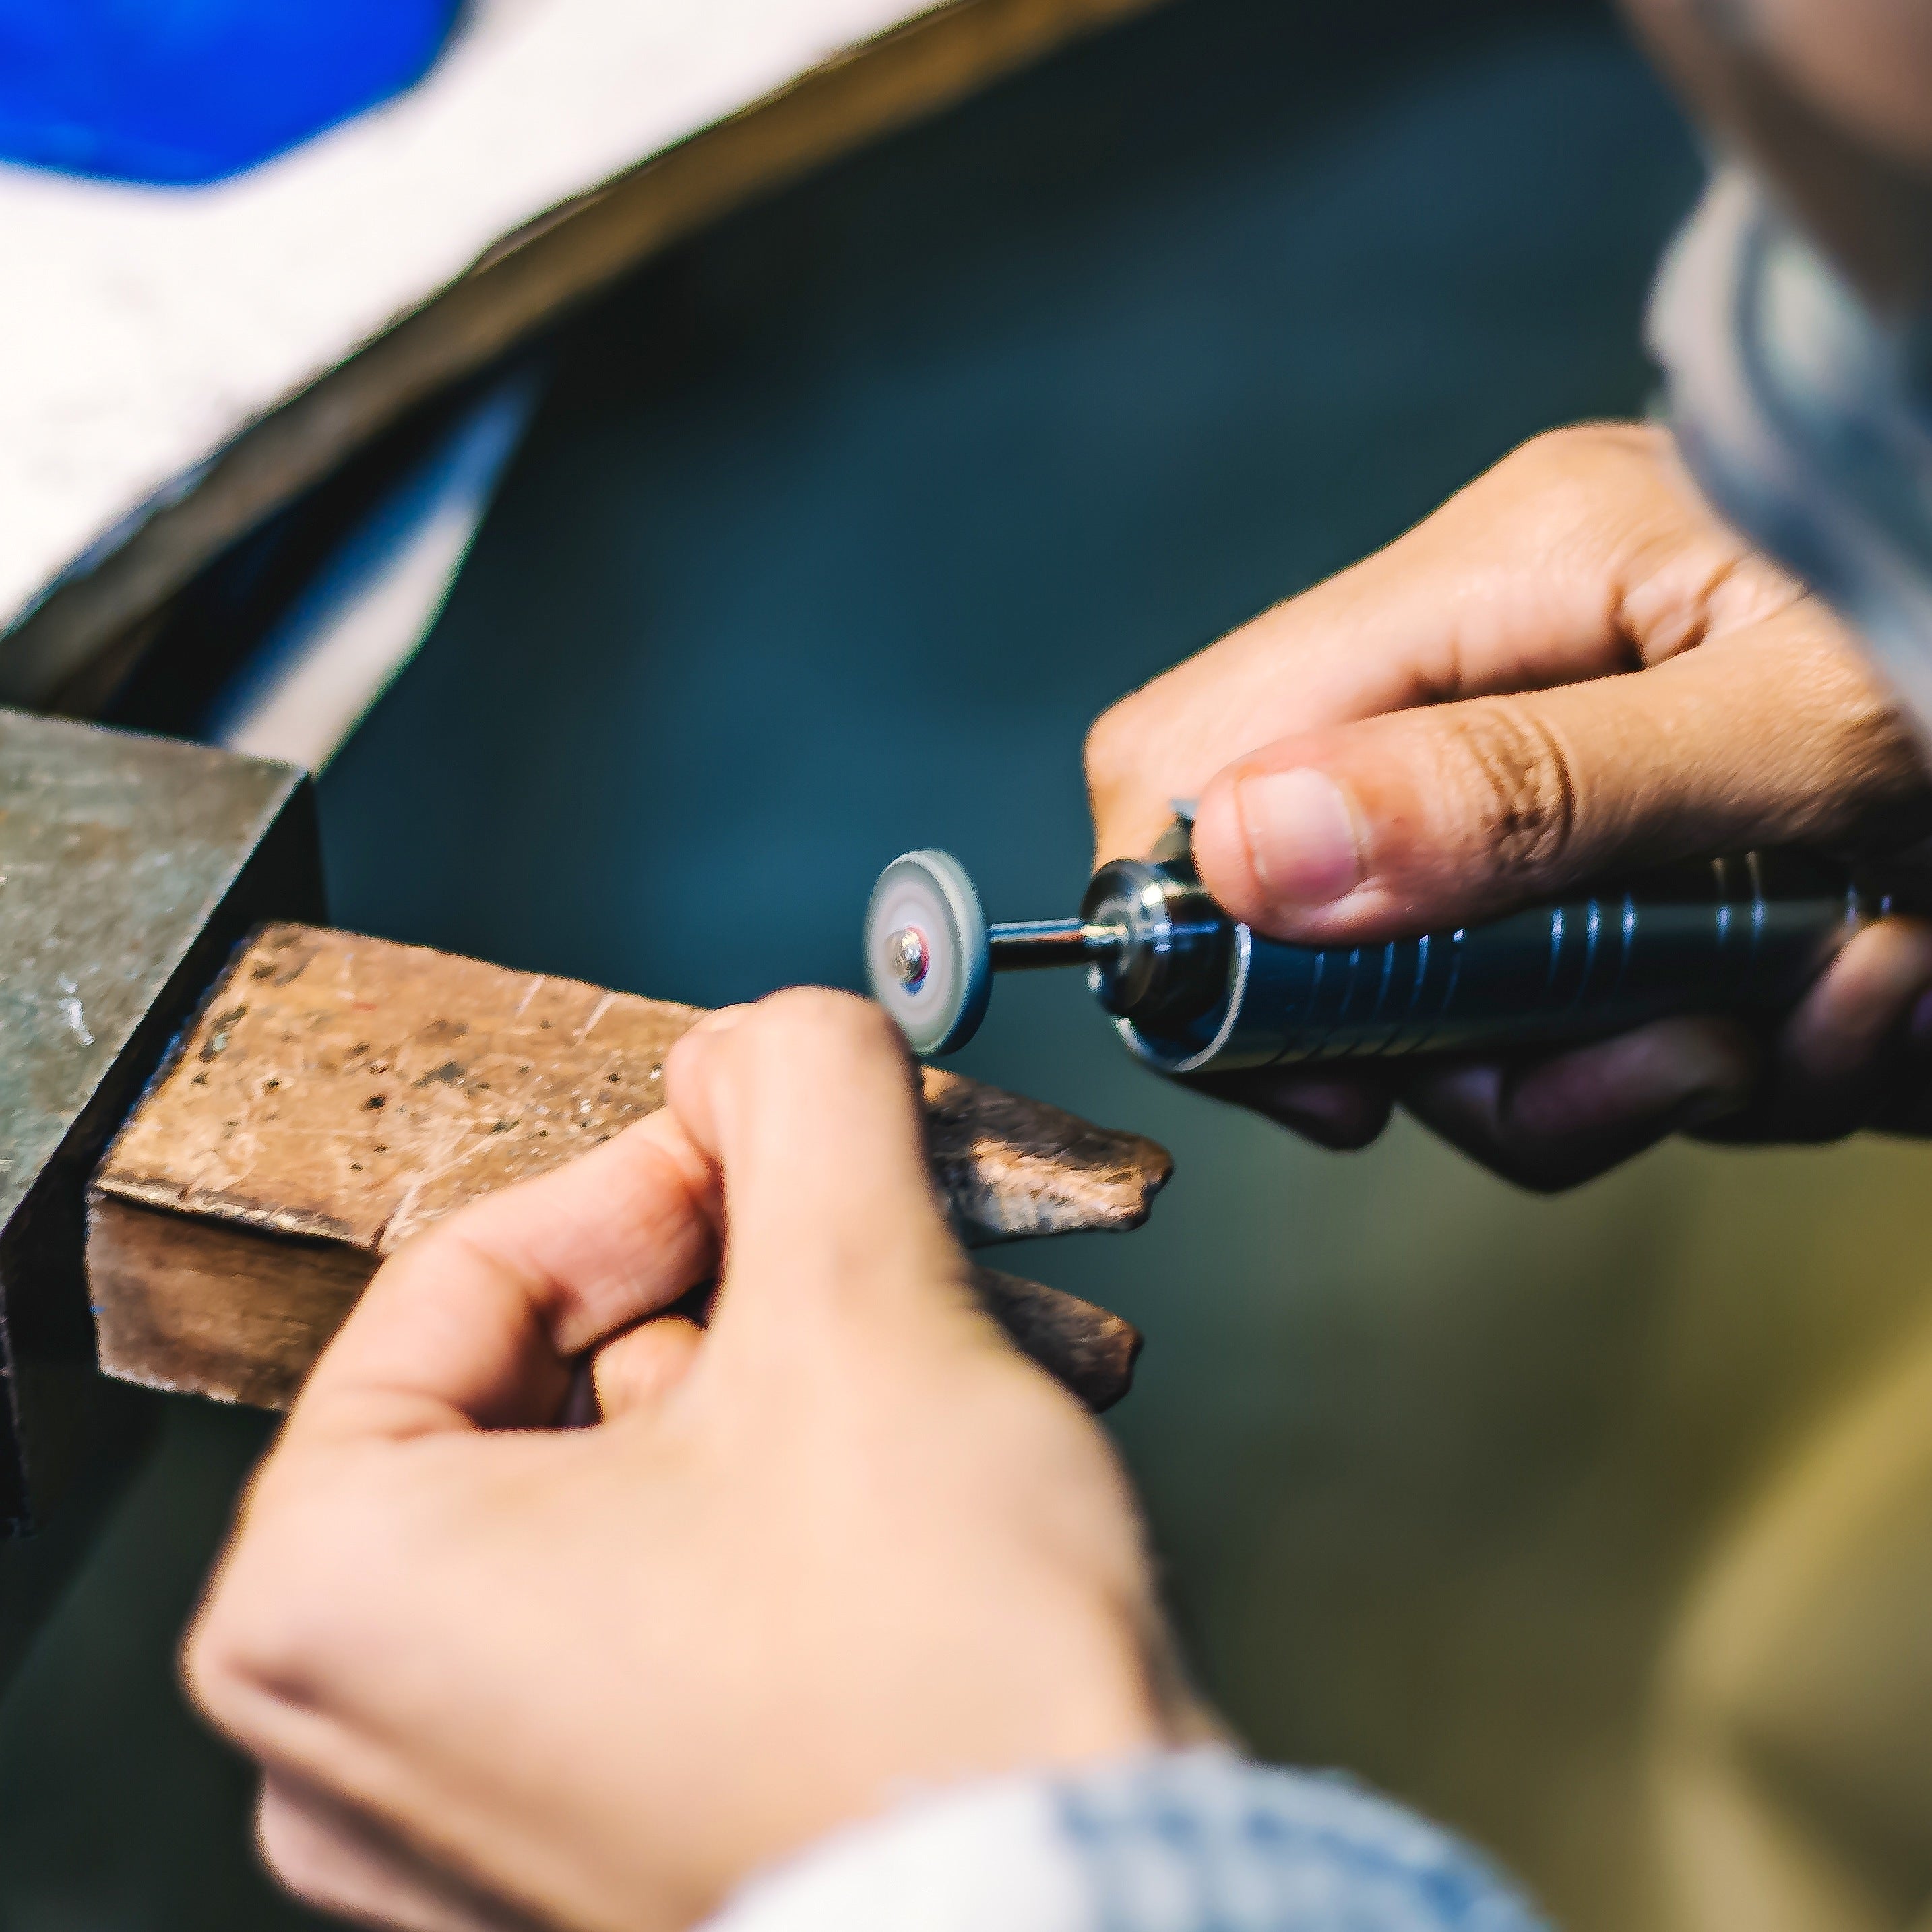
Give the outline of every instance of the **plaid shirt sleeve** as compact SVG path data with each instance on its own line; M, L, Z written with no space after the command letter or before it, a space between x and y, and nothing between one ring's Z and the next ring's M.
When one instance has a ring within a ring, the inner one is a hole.
M884 1819L846 1831L748 1887L712 1924L711 1932L1549 1932L1544 1923L1483 1860L1446 1832L1341 1778L1268 1768L1211 1749L1157 1754L1072 1773L1000 1780L913 1800Z

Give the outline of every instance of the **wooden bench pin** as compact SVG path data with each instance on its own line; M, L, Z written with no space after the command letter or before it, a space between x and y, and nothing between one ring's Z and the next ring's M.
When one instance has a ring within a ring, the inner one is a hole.
M662 1104L664 1057L699 1010L340 932L283 923L254 935L210 993L164 1072L112 1145L89 1192L86 1259L104 1369L122 1378L264 1406L284 1406L381 1261L412 1234L468 1200L568 1160ZM1170 1169L1168 1156L1150 1140L1099 1129L1060 1110L929 1068L923 1072L933 1175L966 1244L1139 1224ZM1044 1286L979 1268L981 1298L1018 1343L1097 1409L1125 1394L1141 1338L1130 1324L1102 1309Z

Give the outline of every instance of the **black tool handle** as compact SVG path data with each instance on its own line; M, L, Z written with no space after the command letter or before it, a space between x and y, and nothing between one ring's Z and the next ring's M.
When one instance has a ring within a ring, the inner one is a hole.
M1310 948L1283 944L1238 929L1226 997L1210 1012L1154 1033L1122 1023L1131 1046L1169 1071L1190 1072L1424 1052L1468 1052L1606 1035L1666 1013L1705 1012L1773 1014L1790 1006L1858 925L1886 908L1859 891L1847 871L1804 854L1779 851L1679 864L1478 926L1377 945Z

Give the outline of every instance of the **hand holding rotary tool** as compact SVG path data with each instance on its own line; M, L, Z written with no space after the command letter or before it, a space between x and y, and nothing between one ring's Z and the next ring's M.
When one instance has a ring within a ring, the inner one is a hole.
M1113 708L1094 729L1088 761L1102 861L1079 919L986 928L958 868L926 856L890 868L874 902L868 964L883 999L924 1051L956 1042L976 1024L994 970L1064 960L1081 962L1132 1051L1337 1146L1372 1139L1397 1101L1480 1160L1532 1186L1569 1185L1677 1130L1762 1139L1823 1139L1867 1124L1915 1131L1927 1120L1923 1046L1932 1042L1932 928L1853 882L1853 861L1880 857L1886 887L1914 883L1906 848L1932 824L1932 798L1919 750L1835 618L1706 510L1654 430L1606 426L1559 433L1527 446L1384 552L1251 623ZM1198 796L1190 844L1172 837L1173 799ZM934 923L897 916L917 880Z

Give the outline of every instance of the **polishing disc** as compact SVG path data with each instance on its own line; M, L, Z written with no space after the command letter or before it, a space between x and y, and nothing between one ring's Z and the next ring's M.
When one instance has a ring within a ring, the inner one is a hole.
M868 978L874 997L920 1055L944 1054L963 1046L976 1033L987 1007L992 978L987 930L976 892L965 869L948 854L928 849L896 859L881 874L871 898L866 920L864 950Z

